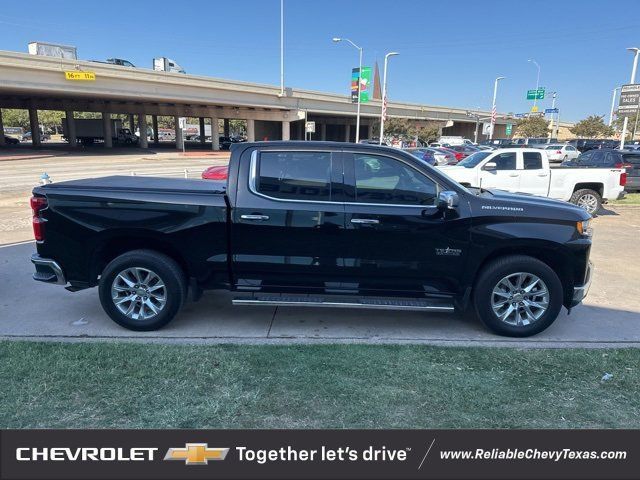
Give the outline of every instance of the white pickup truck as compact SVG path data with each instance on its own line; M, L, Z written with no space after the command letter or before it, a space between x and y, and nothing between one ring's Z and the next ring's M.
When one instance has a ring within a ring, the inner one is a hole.
M445 173L463 185L474 187L499 189L514 192L525 193L567 201L583 207L591 214L597 213L603 202L609 199L615 200L623 197L626 180L625 170L621 168L583 168L561 167L551 169L545 151L531 148L509 148L492 151L480 151L469 156L456 165L438 167Z

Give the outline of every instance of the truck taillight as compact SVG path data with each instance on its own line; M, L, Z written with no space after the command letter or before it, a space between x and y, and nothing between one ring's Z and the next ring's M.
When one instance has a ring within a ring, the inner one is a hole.
M560 154L558 155L562 154L562 151L560 150L558 150L557 149L556 154Z
M40 217L40 212L49 206L46 197L35 197L35 196L30 199L30 203L32 211L32 223L34 235L36 241L40 241L44 240L44 226L45 220Z
M625 172L620 174L620 186L622 186L622 187L626 186L627 180L627 173Z

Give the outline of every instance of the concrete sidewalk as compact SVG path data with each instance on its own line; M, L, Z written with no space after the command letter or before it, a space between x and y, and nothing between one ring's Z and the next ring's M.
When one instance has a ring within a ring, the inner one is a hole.
M207 292L199 303L188 303L178 317L164 329L154 332L131 332L116 325L102 312L96 288L71 294L60 287L38 283L31 280L32 268L29 258L35 247L33 242L0 247L0 338L31 340L89 341L96 340L177 343L291 343L415 343L445 345L471 345L537 347L577 347L640 346L640 308L635 304L627 304L618 297L614 302L618 307L598 305L598 295L590 296L586 304L578 307L568 316L564 310L552 327L534 338L518 340L495 336L477 322L466 320L452 314L429 314L418 312L371 311L288 307L230 306L231 293ZM606 282L607 278L595 277L594 286Z

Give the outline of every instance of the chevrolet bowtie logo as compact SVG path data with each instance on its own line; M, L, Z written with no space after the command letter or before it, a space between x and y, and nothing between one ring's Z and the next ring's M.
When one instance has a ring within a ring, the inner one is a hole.
M187 443L185 448L170 448L165 455L164 460L184 460L186 465L207 465L209 460L224 460L230 448L208 448L208 443Z

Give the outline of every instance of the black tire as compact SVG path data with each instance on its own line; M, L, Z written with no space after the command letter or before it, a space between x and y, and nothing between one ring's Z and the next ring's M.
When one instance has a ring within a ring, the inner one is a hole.
M581 189L574 192L570 199L570 203L581 206L586 210L592 215L596 215L600 210L602 206L602 198L599 193L593 190L589 189ZM595 209L591 210L585 207L581 203L581 199L585 199L587 196L591 196L591 198L595 199Z
M532 257L521 255L509 255L494 260L484 267L476 281L473 296L473 303L477 314L481 321L491 330L500 335L512 337L526 337L540 333L551 325L557 317L563 305L563 288L560 280L556 273L545 263ZM526 325L517 326L503 321L493 311L491 302L494 287L505 277L520 272L535 275L544 282L549 293L549 303L546 311L539 319Z
M175 261L166 255L150 250L133 250L117 257L108 264L102 273L99 284L99 296L103 308L110 318L120 325L130 330L139 331L149 331L156 330L164 326L172 320L180 309L187 297L187 283L185 273ZM150 318L142 319L133 319L121 312L114 302L112 295L112 288L116 276L130 268L140 268L148 270L155 274L164 284L163 293L166 298L166 302L156 315Z

